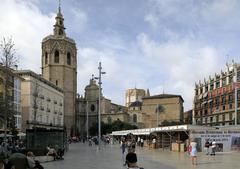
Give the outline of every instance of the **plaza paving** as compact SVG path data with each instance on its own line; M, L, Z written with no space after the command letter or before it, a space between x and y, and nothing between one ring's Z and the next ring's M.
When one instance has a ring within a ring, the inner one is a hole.
M198 153L198 165L192 165L191 160L188 154L186 153L171 152L167 150L163 151L158 149L156 150L150 150L146 148L137 148L136 152L138 157L138 165L147 169L217 169L235 169L240 168L240 153L221 153L214 156L207 156L202 153ZM70 145L69 150L66 154L64 160L51 162L43 163L44 169L127 169L123 165L123 160L120 149L120 145L109 145L103 146L99 151L96 146L89 147L88 144L79 143L75 143Z

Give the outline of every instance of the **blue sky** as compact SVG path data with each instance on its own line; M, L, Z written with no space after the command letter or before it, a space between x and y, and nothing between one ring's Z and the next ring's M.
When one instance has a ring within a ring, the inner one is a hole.
M89 82L92 73L98 75L98 61L102 62L103 70L107 72L103 77L103 89L104 95L115 103L124 104L124 95L126 89L137 87L138 88L149 89L151 95L164 93L175 94L180 94L185 101L184 106L186 111L192 107L195 82L213 75L225 69L226 62L230 63L233 59L238 62L239 60L240 18L240 1L236 0L203 0L199 1L193 0L62 0L62 12L64 16L67 36L73 38L76 42L78 50L78 92L84 95L84 88ZM44 37L53 33L53 26L58 5L58 0L1 0L0 9L0 37L5 37L12 36L15 42L19 61L20 69L31 69L36 72L40 73L41 61L41 42Z

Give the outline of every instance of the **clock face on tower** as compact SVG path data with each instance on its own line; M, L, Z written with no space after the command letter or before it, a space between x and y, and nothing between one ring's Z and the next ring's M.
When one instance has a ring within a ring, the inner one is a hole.
M95 111L95 105L93 103L90 107L90 109L92 112Z

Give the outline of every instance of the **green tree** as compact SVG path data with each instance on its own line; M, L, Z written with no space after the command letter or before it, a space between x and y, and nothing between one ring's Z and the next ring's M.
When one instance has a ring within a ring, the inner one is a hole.
M130 123L123 122L119 120L117 120L110 124L107 124L103 122L101 122L101 134L103 135L111 133L112 131L127 130L133 129L137 129L137 126L129 124ZM98 123L94 123L89 129L89 132L91 136L99 135L98 134Z
M158 104L155 110L155 111L157 114L157 126L159 126L159 115L160 113L164 113L165 111L165 109L163 105Z

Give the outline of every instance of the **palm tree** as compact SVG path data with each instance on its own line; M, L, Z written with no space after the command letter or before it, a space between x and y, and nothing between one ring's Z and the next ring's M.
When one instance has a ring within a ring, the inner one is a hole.
M155 111L157 114L157 128L159 125L159 113L163 113L165 110L164 106L159 104L158 104L155 110Z

